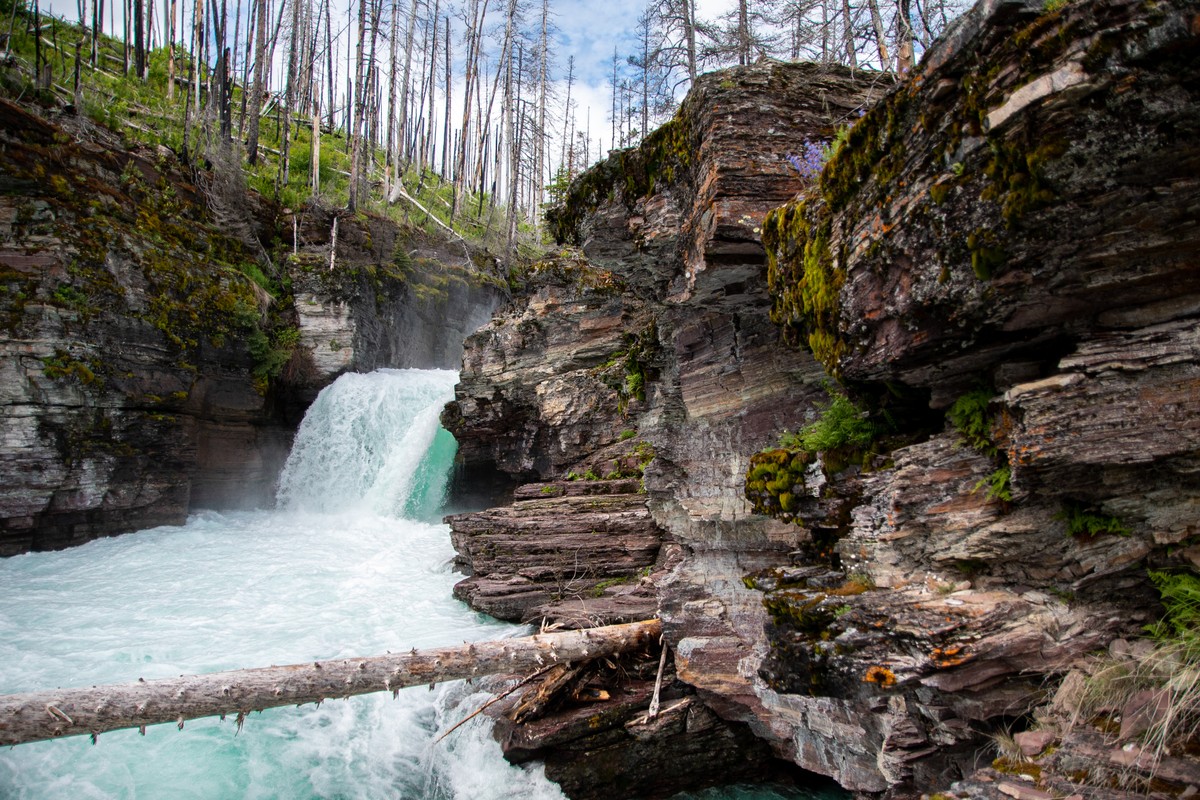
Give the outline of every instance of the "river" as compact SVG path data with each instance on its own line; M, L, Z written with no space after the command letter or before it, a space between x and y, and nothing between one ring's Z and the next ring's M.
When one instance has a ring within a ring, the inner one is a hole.
M457 373L438 370L382 370L368 375L344 375L317 398L302 425L281 479L277 510L194 514L185 525L95 541L63 552L29 554L0 560L0 693L160 678L185 674L385 653L521 634L526 630L473 612L450 595L455 580L448 529L438 520L456 443L438 424L438 411L452 396ZM462 683L402 690L396 700L386 693L250 715L239 733L233 720L190 720L181 732L171 725L102 734L94 745L85 737L23 745L0 752L0 798L409 798L425 800L549 800L563 797L538 766L516 767L505 762L482 715L437 743L443 732L487 699ZM817 796L733 788L702 795L706 800Z

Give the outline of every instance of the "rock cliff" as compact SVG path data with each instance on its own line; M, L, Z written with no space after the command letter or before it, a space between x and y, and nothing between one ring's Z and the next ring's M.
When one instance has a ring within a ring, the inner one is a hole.
M580 476L619 450L626 430L655 455L644 468L645 501L663 540L649 573L679 679L724 720L745 724L779 756L861 793L903 797L946 789L992 759L990 732L1023 729L1063 675L1157 616L1146 567L1194 566L1197 485L1197 237L1200 16L1196 2L1041 3L985 0L957 22L908 77L887 91L852 75L805 65L766 64L702 77L674 120L635 150L618 152L578 180L552 221L562 241L580 246L540 269L555 274L468 341L458 398L444 416L471 464L490 464L524 481ZM491 586L581 551L577 542L518 552L496 535L484 565ZM1063 788L1047 771L1043 782L993 771L958 786L962 796L1026 796ZM845 142L816 182L803 182L784 158L852 123ZM452 520L459 553L472 564L483 519ZM521 613L556 614L541 596ZM1182 771L1170 785L1178 792L1194 779ZM547 529L531 521L526 538Z
M0 555L71 546L101 536L183 521L190 509L269 504L296 425L316 392L343 371L405 366L454 368L464 336L491 313L506 290L474 265L471 255L375 217L345 215L331 263L332 212L309 206L292 218L213 170L189 170L168 150L128 149L114 134L61 110L22 105L0 98L0 461Z

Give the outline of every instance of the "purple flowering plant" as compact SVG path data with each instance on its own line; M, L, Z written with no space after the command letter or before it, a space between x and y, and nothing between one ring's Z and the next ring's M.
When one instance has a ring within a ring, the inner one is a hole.
M786 155L787 160L797 172L804 181L812 183L818 179L825 165L840 149L847 140L852 124L848 124L840 127L832 141L827 143L817 140L806 139L803 144L803 151L801 155L793 154ZM862 109L858 109L857 117L861 118L866 112Z
M803 147L802 155L789 154L785 157L805 182L815 182L831 154L829 146L819 141L805 140Z

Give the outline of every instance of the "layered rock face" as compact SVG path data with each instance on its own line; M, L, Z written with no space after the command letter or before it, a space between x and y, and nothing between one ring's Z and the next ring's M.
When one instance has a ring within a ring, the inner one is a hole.
M781 756L858 792L902 797L947 787L991 758L986 732L1020 725L1060 676L1112 641L1136 633L1158 613L1146 567L1189 564L1196 527L1197 323L1195 251L1197 183L1197 6L1193 3L1080 2L1048 11L1041 3L992 0L966 14L908 77L874 105L850 77L800 65L764 65L702 78L675 119L635 151L620 152L580 179L554 221L561 239L581 244L586 269L612 272L616 287L602 303L582 282L541 289L468 343L458 401L445 415L473 463L491 463L517 477L557 478L613 444L614 431L626 426L654 448L643 482L665 541L651 574L679 678L724 719L747 724ZM830 416L833 395L849 390L872 431L869 444L777 448L778 434ZM652 326L656 347L644 349L643 393L615 411L594 376L616 343ZM805 187L782 159L809 139L826 139L861 106L869 107L817 184ZM962 790L983 797L998 791L994 774ZM830 374L849 387L826 390ZM769 266L757 239L764 228Z
M835 529L835 573L782 571L761 573L772 651L759 673L781 699L807 685L817 698L796 702L796 752L854 788L897 793L947 785L965 769L982 731L1027 712L1044 697L1045 681L1154 617L1157 607L1145 568L1189 565L1186 545L1196 533L1196 385L1195 224L1184 218L1199 196L1200 182L1166 166L1197 163L1196 6L1188 3L1144 5L1116 1L1044 9L1040 4L980 3L926 57L921 69L866 114L814 188L766 220L776 318L842 379L868 397L873 383L924 396L958 423L930 436L927 421L890 418L902 441L878 444L861 468L824 454L790 490L801 496L789 509L799 519L819 519L834 498L850 505L849 518ZM813 733L813 719L823 714L855 727L865 748L849 757L835 735Z
M7 101L3 101L2 196L3 339L3 444L0 453L5 478L0 504L0 554L65 547L102 535L183 520L192 499L190 484L200 462L242 457L234 477L251 496L269 480L291 437L283 427L272 424L249 378L253 362L245 342L265 311L264 295L237 267L256 259L244 243L217 231L205 211L198 190L182 175L170 153L127 152L94 129L86 140Z
M286 245L292 249L286 265L292 284L294 310L300 345L311 354L310 370L293 383L291 401L305 407L321 388L345 371L365 372L380 368L457 369L461 363L464 339L488 320L507 293L507 287L487 263L482 270L474 261L483 259L456 242L444 242L402 230L388 219L308 206L281 225Z
M741 488L749 456L785 427L802 425L816 398L825 398L824 373L809 355L780 347L776 330L766 318L769 301L761 275L764 254L756 239L765 213L800 188L801 180L785 159L808 139L831 138L839 122L853 119L872 93L847 72L808 65L770 64L702 77L675 120L637 150L619 152L582 179L555 221L561 238L582 244L537 267L532 291L467 341L462 381L442 420L460 441L460 452L469 464L491 464L520 479L582 477L566 487L604 486L608 474L642 466L645 494L632 494L620 514L635 504L649 511L663 541L640 585L653 585L671 630L670 643L689 649L692 634L712 634L734 666L746 654L731 628L741 613L724 595L733 592L761 633L762 602L742 585L743 574L785 558L806 536L799 528L749 514ZM512 583L530 590L528 577L582 553L584 569L600 577L610 565L628 568L633 549L583 549L563 536L573 518L565 502L554 520L529 521L522 548L504 533L514 520L530 520L520 500L512 508L450 518L457 549L467 566L484 571L461 584L464 598L495 608L492 588ZM555 590L550 583L521 610L571 625L609 612L614 589L548 606L541 597ZM572 744L555 777L570 788L589 770L588 746ZM690 762L682 759L669 774L685 786ZM558 740L586 742L586 732L568 726ZM687 636L680 636L683 617L698 621ZM597 523L591 519L575 529L581 538ZM541 513L552 516L555 499L546 499ZM727 752L730 777L740 756ZM706 704L726 699L704 693ZM480 557L483 547L503 547Z
M241 180L222 180L220 172L187 171L170 151L128 150L111 134L71 115L41 114L0 99L0 379L0 555L71 546L101 536L183 521L190 509L269 504L296 425L316 393L342 372L383 367L457 367L464 334L486 318L503 295L495 279L485 279L468 257L380 218L346 216L330 266L331 213L309 208L294 221L246 191ZM280 233L294 252L282 265L273 263L265 248ZM271 273L277 297L259 287Z

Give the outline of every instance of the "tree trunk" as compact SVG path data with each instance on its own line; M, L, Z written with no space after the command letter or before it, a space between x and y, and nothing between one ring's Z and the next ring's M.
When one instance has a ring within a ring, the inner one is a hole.
M435 133L435 104L438 43L438 26L440 10L439 0L435 0L432 14L433 22L433 39L430 50L429 77L428 110L427 142L425 149L425 155L422 161L432 172L434 157ZM444 33L444 38L448 43L450 36L450 30L448 26Z
M146 63L146 52L144 34L144 0L133 0L135 67L138 80L144 80Z
M748 8L747 0L739 0L738 11L738 25L737 29L738 41L737 45L740 65L744 66L750 63L751 40L749 27Z
M881 70L885 72L890 71L891 67L889 54L886 42L886 36L884 27L878 4L878 0L868 0L868 4L873 28L876 40L877 48L881 64Z
M857 60L854 33L852 13L849 2L849 0L842 0L844 41L847 63L852 69L857 69Z
M489 675L527 672L549 665L597 658L652 645L661 635L661 622L654 620L575 631L567 631L399 654L216 673L120 685L45 691L0 697L0 746L173 722L182 729L185 720L216 715L237 715L239 725L249 711L399 689L408 686Z
M684 20L688 62L688 72L690 84L694 84L697 76L697 68L695 14L694 0L683 0Z
M544 198L544 189L546 181L546 141L547 137L546 126L546 116L549 70L549 41L548 34L549 0L543 0L542 9L540 45L538 116L536 135L536 163L533 179L533 193L531 215L535 229L540 231L541 209Z
M168 45L168 70L167 99L171 103L174 99L176 49L175 45L176 35L176 17L177 7L176 0L169 0Z
M256 35L254 76L249 107L249 127L247 147L247 159L250 165L256 164L259 133L261 106L263 94L263 73L266 58L267 16L267 0L258 0L256 15L257 30Z
M399 3L393 1L389 36L389 69L388 92L388 109L384 142L385 169L384 174L384 197L390 197L393 175L397 167L396 149L394 145L395 134L396 86L398 43Z
M348 138L351 149L351 160L347 208L352 211L357 210L362 153L360 135L365 107L364 92L366 80L365 46L366 42L366 4L370 0L359 0L358 14L357 53L355 64L351 123L349 124Z
M449 155L451 143L452 85L452 39L449 33L451 29L449 16L445 16L445 27L447 34L445 45L445 97L441 161L441 170L442 182L450 180L449 169Z
M201 84L202 80L201 69L202 58L201 53L204 42L204 10L203 0L197 0L193 5L192 78L192 99L194 103L193 110L194 115L198 117L200 112L201 96Z
M478 71L479 47L482 36L482 28L487 10L488 0L484 0L481 8L477 0L473 0L468 16L469 22L467 41L468 46L465 64L465 92L463 122L461 133L460 147L457 156L452 196L451 220L455 219L461 210L462 195L467 171L467 150L472 138L469 134L472 98Z
M321 138L320 115L320 98L319 87L314 87L314 91L312 103L312 124L311 171L311 189L314 200L320 196L320 152Z
M896 17L897 31L897 72L904 73L910 70L913 65L913 40L914 36L911 24L911 0L899 0Z
M397 137L397 173L401 175L408 158L407 148L409 121L408 110L411 87L412 65L412 50L415 32L417 8L417 0L412 0L406 25L405 42L405 62L401 86L401 95L396 133Z

